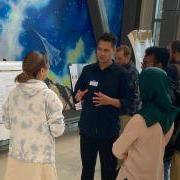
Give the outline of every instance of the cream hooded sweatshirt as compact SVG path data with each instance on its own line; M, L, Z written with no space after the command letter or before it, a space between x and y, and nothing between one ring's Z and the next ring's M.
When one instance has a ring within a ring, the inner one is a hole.
M3 107L3 116L2 118L7 129L10 129L10 135L9 156L21 160L28 162L47 163L55 163L55 137L62 135L65 127L62 112L63 106L57 95L53 91L49 89L45 83L39 80L33 80L35 79L27 81L26 83L19 83L12 91L9 95Z

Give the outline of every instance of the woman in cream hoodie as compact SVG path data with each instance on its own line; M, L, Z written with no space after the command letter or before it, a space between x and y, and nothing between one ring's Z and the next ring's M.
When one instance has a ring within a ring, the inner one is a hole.
M35 52L30 52L25 58L23 62L23 72L17 76L15 80L17 83L16 87L11 91L3 107L3 120L6 128L10 130L10 137L9 154L6 172L5 176L5 180L57 180L57 175L55 165L55 138L63 134L65 127L62 112L63 106L57 95L47 87L43 81L47 75L49 67L47 57L41 53Z

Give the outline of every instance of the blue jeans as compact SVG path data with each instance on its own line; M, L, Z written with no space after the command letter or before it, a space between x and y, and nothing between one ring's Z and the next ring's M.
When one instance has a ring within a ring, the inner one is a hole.
M165 160L164 163L164 180L170 180L170 170L171 160Z

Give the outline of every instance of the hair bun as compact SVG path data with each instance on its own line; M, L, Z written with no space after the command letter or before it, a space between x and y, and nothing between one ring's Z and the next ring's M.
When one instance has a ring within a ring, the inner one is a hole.
M30 79L31 79L26 72L24 72L20 73L20 74L16 76L15 81L16 82L23 83L29 80Z

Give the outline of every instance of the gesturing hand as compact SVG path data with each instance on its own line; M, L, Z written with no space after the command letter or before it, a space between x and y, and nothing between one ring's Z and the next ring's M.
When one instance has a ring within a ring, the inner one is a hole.
M106 105L110 105L112 100L112 98L100 92L96 93L97 92L93 93L97 96L93 97L93 102L95 105L96 106Z
M75 100L78 102L82 101L83 98L88 91L88 89L87 89L83 91L79 90L78 89L77 93L75 97Z

